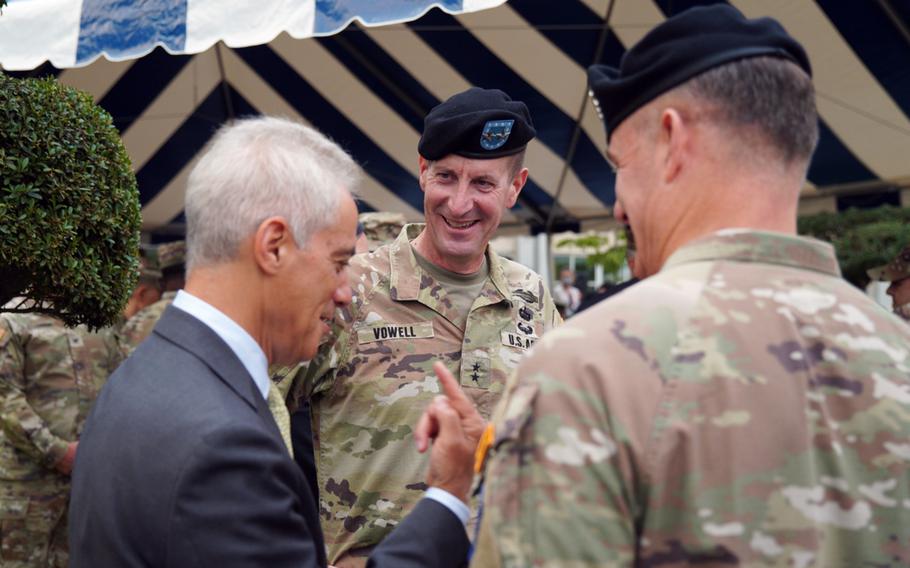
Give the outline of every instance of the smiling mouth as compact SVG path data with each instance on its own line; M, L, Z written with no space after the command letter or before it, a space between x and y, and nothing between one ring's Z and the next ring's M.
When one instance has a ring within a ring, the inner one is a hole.
M474 225L480 221L475 220L471 221L459 222L452 221L447 218L443 217L446 224L450 227L454 229L466 229Z

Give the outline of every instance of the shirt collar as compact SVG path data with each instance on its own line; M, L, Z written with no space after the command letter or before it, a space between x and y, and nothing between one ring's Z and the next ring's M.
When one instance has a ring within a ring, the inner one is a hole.
M816 271L836 277L841 276L834 249L830 244L815 239L786 234L742 229L724 229L685 245L672 254L662 267L662 271L678 265L694 262L724 260L743 262L755 262L780 265Z
M193 316L212 329L228 346L235 354L247 370L261 394L267 401L270 385L270 380L268 376L268 360L262 349L249 333L225 314L210 304L184 290L180 290L176 295L172 305Z
M422 278L432 278L419 265L414 255L410 243L426 228L424 223L412 223L405 225L397 238L389 245L390 265L390 290L395 301L417 300L420 293ZM496 253L487 244L486 251L489 273L489 277L492 281L495 289L489 292L497 297L490 297L491 302L509 300L509 289L506 279L502 261Z

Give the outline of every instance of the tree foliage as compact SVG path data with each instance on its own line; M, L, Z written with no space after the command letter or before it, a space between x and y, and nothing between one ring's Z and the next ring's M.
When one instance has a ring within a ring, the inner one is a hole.
M591 233L561 240L556 244L557 248L573 247L581 249L586 252L586 257L589 264L602 266L605 274L610 276L611 280L615 281L619 280L619 273L626 261L626 253L627 247L625 237L622 233L617 233L617 240L613 241L607 237Z
M69 325L84 323L96 328L114 321L130 294L138 275L137 255L140 220L137 185L128 157L110 116L93 102L90 96L49 79L16 79L0 74L0 306L16 296L28 297L45 312L59 317ZM31 308L7 305L4 311L35 311Z
M864 288L869 282L866 270L873 267L886 264L896 257L899 251L910 242L910 209L883 206L875 209L852 209L837 213L824 213L803 217L798 220L798 229L800 234L811 236L832 243L835 247L844 278L860 288Z

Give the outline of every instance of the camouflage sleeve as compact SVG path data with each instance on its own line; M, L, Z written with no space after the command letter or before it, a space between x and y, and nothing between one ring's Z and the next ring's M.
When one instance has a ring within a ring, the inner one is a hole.
M565 327L548 334L521 365L494 420L495 436L485 469L483 517L472 566L575 566L632 565L636 543L635 520L640 500L631 480L634 467L628 467L629 452L622 427L607 416L598 371L583 361L584 357L570 347L578 340Z
M6 318L0 320L0 400L2 407L0 414L0 424L8 441L18 449L50 468L59 462L65 455L69 442L53 434L44 421L29 404L26 397L27 379L24 372L26 355L25 346L25 329L19 334Z

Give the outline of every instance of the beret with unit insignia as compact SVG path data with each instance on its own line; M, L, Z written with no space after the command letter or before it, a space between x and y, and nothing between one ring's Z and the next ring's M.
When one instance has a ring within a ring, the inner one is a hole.
M522 102L513 100L505 93L496 89L483 89L474 87L455 95L432 109L425 118L423 132L418 145L420 155L429 160L438 160L452 154L474 159L492 159L515 154L524 149L529 141L536 135L527 106Z
M665 92L708 70L733 61L753 57L766 56L784 58L793 62L811 76L811 67L805 50L777 21L770 18L747 19L735 8L726 4L715 4L710 6L695 7L673 16L657 26L623 55L618 69L604 65L594 65L588 69L589 92L604 121L608 139L618 126L638 109Z

